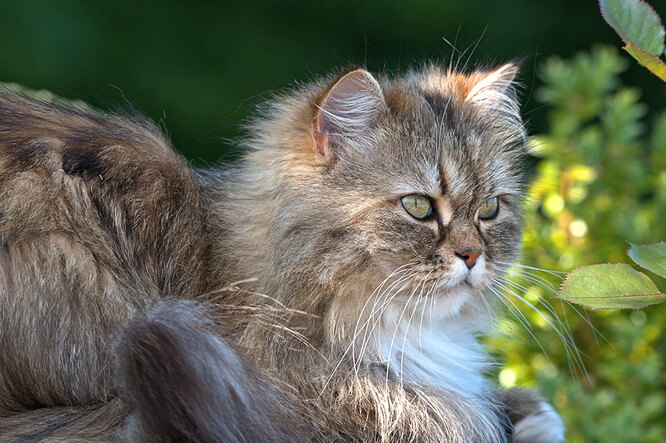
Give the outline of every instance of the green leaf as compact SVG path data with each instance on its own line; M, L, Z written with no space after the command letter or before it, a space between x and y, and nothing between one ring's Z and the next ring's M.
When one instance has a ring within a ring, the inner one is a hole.
M666 243L662 242L646 245L635 245L630 243L630 247L627 252L634 262L640 266L662 277L666 278Z
M624 49L641 64L662 80L666 82L666 64L664 64L662 60L647 52L635 47L629 42L623 49Z
M592 309L639 309L666 301L666 294L661 293L649 277L626 264L601 264L583 267L575 270L568 274L560 289L557 298L573 303L582 305Z
M659 16L650 5L641 0L600 0L600 6L603 18L620 36L625 42L659 57L664 53L664 38L665 32Z

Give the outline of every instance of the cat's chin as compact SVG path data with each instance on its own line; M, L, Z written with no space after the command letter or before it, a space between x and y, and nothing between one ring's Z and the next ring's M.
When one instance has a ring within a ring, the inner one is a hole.
M453 287L443 288L436 294L435 309L433 316L441 318L446 318L459 315L463 309L474 297L478 295L478 290L474 288L466 282L463 282Z
M463 311L465 307L472 304L476 304L482 296L481 291L487 284L486 266L484 258L480 257L475 267L469 270L464 266L460 266L454 267L451 277L440 283L435 292L435 315L440 318L446 318L459 315Z

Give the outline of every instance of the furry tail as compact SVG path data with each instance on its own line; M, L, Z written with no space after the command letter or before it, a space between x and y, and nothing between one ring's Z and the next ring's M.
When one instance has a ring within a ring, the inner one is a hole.
M236 441L308 441L307 425L294 400L213 331L212 323L198 304L188 301L164 301L159 303L145 316L132 321L116 342L116 371L121 394L132 407L142 434L159 441L231 442Z
M113 349L116 358L115 374L120 396L100 405L69 407L53 407L13 413L0 410L0 442L48 441L53 442L98 442L117 441L148 442L156 441L215 442L263 441L284 442L312 440L312 435L295 399L289 396L285 388L274 382L213 331L213 324L199 305L190 301L161 301L145 315L134 318L116 338Z
M121 400L116 398L107 403L85 407L53 407L13 413L0 411L0 442L36 442L40 441L57 442L78 442L134 441L138 440L126 429L128 410Z

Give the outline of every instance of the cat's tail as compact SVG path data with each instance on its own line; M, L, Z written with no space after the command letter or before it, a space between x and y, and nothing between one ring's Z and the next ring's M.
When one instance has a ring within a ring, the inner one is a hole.
M0 411L0 442L34 442L47 441L51 443L82 442L141 441L133 437L137 434L130 433L127 427L130 420L127 408L120 399L116 398L106 403L84 407L64 406L43 408L32 410L17 412Z
M159 441L231 442L236 441L304 441L309 439L306 422L298 408L295 400L278 383L274 382L215 332L212 323L200 305L190 301L171 301L159 302L148 314L132 320L117 339L115 347L117 380L121 395L131 406L141 433Z
M13 413L0 411L0 442L46 441L51 442L103 442L112 441L153 442L230 442L253 441L287 442L312 440L312 435L296 401L285 388L262 372L214 331L213 324L201 306L193 302L168 300L157 303L147 314L133 319L115 339L112 350L115 357L115 376L120 396L98 405L69 407L52 407Z

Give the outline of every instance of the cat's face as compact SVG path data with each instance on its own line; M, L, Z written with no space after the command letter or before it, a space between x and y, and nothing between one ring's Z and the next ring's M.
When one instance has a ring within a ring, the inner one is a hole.
M375 157L342 159L327 179L336 184L345 196L356 202L356 207L345 204L348 214L353 214L355 236L351 237L346 249L351 252L364 246L383 279L394 272L410 281L403 291L403 296L432 292L441 294L440 305L454 314L473 292L469 289L482 289L491 283L491 278L497 276L498 264L513 261L518 250L520 241L519 191L516 186L517 176L496 168L502 160L490 149L484 152L484 147L496 145L498 141L482 134L447 137L438 143L437 125L430 124L430 134L401 133L394 130L384 130L378 141L388 152ZM416 130L422 130L421 122L406 122Z
M287 209L296 215L285 219L293 219L292 244L301 260L291 266L312 270L310 276L333 286L343 281L348 285L366 286L367 297L377 297L384 287L393 285L387 296L401 299L435 297L439 308L445 315L455 315L466 302L478 297L478 290L487 287L504 263L514 260L520 241L519 201L523 186L524 132L510 85L516 71L515 65L507 65L496 71L459 76L432 69L398 80L379 83L364 70L352 71L341 77L331 86L319 105L312 129L313 156L316 167L305 173L295 171L292 178L299 181ZM371 295L367 288L380 288Z

